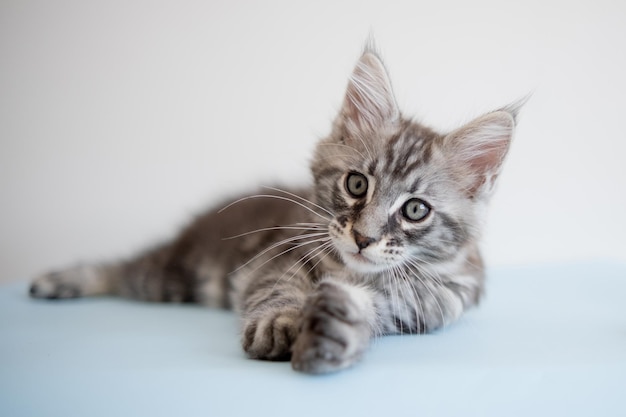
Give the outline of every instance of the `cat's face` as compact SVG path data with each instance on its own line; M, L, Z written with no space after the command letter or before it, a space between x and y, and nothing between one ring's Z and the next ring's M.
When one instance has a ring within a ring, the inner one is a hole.
M320 143L314 171L316 181L317 201L334 214L329 226L329 233L335 248L349 268L362 273L375 273L412 263L437 262L451 257L470 239L476 236L480 202L476 202L459 187L452 170L448 169L446 159L441 147L443 137L425 128L404 120L393 131L379 132L356 140L345 136L337 142L334 137Z
M375 54L366 51L351 78L343 107L330 136L319 143L312 165L317 203L333 214L328 230L334 246L348 268L360 273L374 273L401 268L405 265L423 265L453 258L469 242L477 238L484 209L510 141L514 124L513 113L502 111L491 113L447 135L440 135L427 128L403 118L399 114L384 67Z

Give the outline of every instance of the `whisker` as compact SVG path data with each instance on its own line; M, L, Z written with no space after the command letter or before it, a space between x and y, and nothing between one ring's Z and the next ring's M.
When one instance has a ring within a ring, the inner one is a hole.
M426 333L425 324L425 309L422 303L419 290L417 289L416 284L413 279L409 276L407 269L399 268L398 269L403 278L403 283L404 287L409 289L412 295L413 302L411 304L414 309L415 324L415 328L417 333ZM420 327L420 318L422 318L422 324Z
M299 235L281 240L281 241L273 243L273 244L263 250L243 264L241 265L231 272L231 274L237 272L268 252L282 245L304 239L322 236L327 236L327 231L322 233L314 233Z
M319 252L323 251L325 245L333 244L332 243L329 238L329 240L325 242L321 245L314 248L310 250L293 263L285 272L283 276L289 272L298 265L301 265L292 273L290 278L292 278L303 268L305 264L314 258Z
M392 282L391 271L386 271L383 275L383 284L385 299L390 301L388 305L391 311L390 312L392 319L395 313L393 302L393 298L391 290ZM395 320L393 320L392 327L396 332L397 328Z
M297 227L295 224L290 226L279 226L262 228L247 232L232 236L228 237L222 238L222 240L230 240L257 233L266 231L281 230L292 230L315 231L319 231L323 230L322 227Z
M327 226L327 224L311 222L299 222L292 225L297 226L308 226L313 227L317 226L318 227L322 227L326 228Z
M218 211L218 213L221 213L234 205L247 200L261 198L272 198L286 201L291 202L305 209L330 223L331 219L324 216L303 204L303 203L297 201L286 197L273 195L269 194L259 194L255 195L244 197L232 202Z
M441 277L434 271L427 272L427 269L422 269L423 273L430 277L433 283L437 285L442 289L441 293L445 296L453 303L459 301L455 297L455 293L446 285Z
M307 272L308 273L309 273L314 270L317 265L322 262L325 258L333 252L334 248L332 241L330 241L320 246L325 248L324 249L321 253L326 252Z
M399 268L405 279L405 283L409 284L413 294L415 300L417 304L417 308L415 309L416 329L417 332L420 333L420 314L424 319L424 327L425 325L425 312L422 306L422 302L419 295L419 291L417 289L413 280L409 276L407 271ZM425 326L422 330L425 334L426 331Z
M397 286L398 279L395 275L390 275L389 280L392 284L390 289L391 289L390 295L392 302L392 309L395 311L394 316L400 320L400 334L403 334L403 321L401 315L400 307L399 292Z
M442 321L442 326L447 326L447 321L443 311L443 309L438 299L430 288L427 284L427 281L433 282L441 286L445 293L448 289L436 280L438 279L429 271L419 267L416 263L411 260L407 260L406 266L415 273L415 277L419 280L428 292L433 299L440 313ZM428 278L425 282L421 277L420 279L420 274L424 274Z
M332 212L317 204L303 197L279 188L265 186L262 188L266 188L274 191L281 192L290 196L298 199L303 202L310 204L317 208L318 208L333 217L336 216Z
M393 274L395 282L396 282L396 286L399 286L402 282L403 280L402 271L398 270L400 269L393 269ZM408 310L407 301L403 296L403 304L405 308L404 308L407 318L408 316ZM400 330L401 334L404 334L403 324L405 319L401 319L400 322L401 326ZM409 334L413 333L409 322ZM399 287L398 289L398 293L402 293L404 296L404 291L400 291Z
M250 272L254 272L268 263L277 258L292 251L313 243L324 242L331 238L323 238L321 239L317 239L297 244L283 251L278 254L273 256L267 260L262 263ZM249 261L246 263L248 264L251 262Z
M420 263L424 263L432 267L432 264L428 262L423 259L419 259L418 263L414 258L409 258L407 261L407 266L414 272L418 274L423 274L430 279L438 283L443 285L443 282L439 276L435 272L431 272L424 268Z
M294 262L292 266L285 271L277 281L277 283L292 269L299 264L301 265L290 275L288 281L292 279L304 266L314 258L327 249L329 245L332 245L332 241L328 240L328 241L324 243L317 247L310 250L304 255ZM310 272L313 268L308 271Z

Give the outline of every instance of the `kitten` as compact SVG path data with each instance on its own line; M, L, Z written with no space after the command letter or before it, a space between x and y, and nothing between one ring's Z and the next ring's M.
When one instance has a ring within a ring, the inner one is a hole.
M373 49L368 47L360 58L348 83L345 99L329 136L318 143L311 165L315 185L307 189L273 190L235 200L219 211L212 210L198 217L174 239L134 258L110 264L78 266L38 277L29 289L32 297L58 299L109 294L150 301L191 302L237 310L242 316L242 346L249 357L268 360L290 360L294 369L312 374L341 370L360 360L372 338L380 335L429 332L456 321L466 309L478 303L483 290L484 274L478 243L484 212L512 138L518 105L489 113L448 134L441 134L400 115L384 65Z

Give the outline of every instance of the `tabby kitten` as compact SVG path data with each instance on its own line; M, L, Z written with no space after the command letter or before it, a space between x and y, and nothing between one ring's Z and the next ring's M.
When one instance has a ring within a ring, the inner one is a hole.
M350 366L362 358L371 338L382 335L427 333L455 321L466 309L478 303L483 289L484 273L478 242L485 209L513 135L517 106L489 113L450 133L443 135L400 115L386 70L376 52L369 48L361 56L348 83L346 97L329 136L318 143L311 165L315 185L307 189L284 190L272 189L231 202L222 210L210 211L198 217L172 241L149 250L135 258L110 264L79 266L41 276L34 281L29 292L36 298L60 299L109 294L150 301L197 302L211 306L236 309L242 316L242 346L251 359L290 360L295 370L311 373L333 372Z

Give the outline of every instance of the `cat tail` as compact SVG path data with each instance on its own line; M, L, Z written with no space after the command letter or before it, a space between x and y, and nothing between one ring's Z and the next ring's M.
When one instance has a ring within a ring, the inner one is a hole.
M35 298L62 299L107 295L111 295L146 301L171 302L195 302L195 276L187 271L187 269L172 260L170 247L163 246L149 250L130 260L107 263L91 264L82 264L61 270L44 274L34 280L30 288L30 295Z
M44 274L34 279L30 287L30 295L35 298L56 299L66 299L83 297L87 296L112 295L116 293L116 285L121 275L122 264L78 264L64 269L52 271Z

